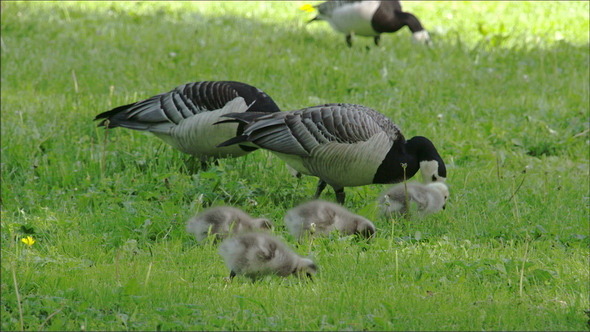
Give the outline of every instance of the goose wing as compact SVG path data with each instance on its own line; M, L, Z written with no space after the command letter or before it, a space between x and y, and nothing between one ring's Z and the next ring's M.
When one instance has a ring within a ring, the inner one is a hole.
M203 81L181 85L171 91L157 95L142 101L118 107L112 110L97 115L95 120L104 119L99 125L105 125L111 128L117 126L138 130L146 130L158 133L167 133L170 129L186 119L198 114L222 109L225 105L239 97L243 97L247 104L257 104L250 109L255 111L278 112L278 108L272 99L262 91L252 86L243 83L230 81Z
M327 104L294 111L275 113L257 118L244 128L244 135L247 140L263 148L280 153L303 156L310 156L313 150L319 146L332 143L340 143L348 145L367 141L377 134L384 133L392 141L401 136L399 128L383 115L372 109L363 106L351 104Z

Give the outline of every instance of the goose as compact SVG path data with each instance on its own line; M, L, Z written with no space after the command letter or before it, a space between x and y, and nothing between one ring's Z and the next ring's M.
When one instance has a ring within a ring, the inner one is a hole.
M186 227L187 231L195 236L198 242L202 242L210 234L215 235L217 239L222 239L228 236L229 234L258 229L269 229L273 226L268 219L262 218L253 218L242 210L234 207L226 206L219 206L208 209L188 220Z
M251 232L238 234L223 241L220 246L219 251L230 271L230 281L237 275L244 275L254 280L259 277L272 274L284 277L291 275L306 275L311 278L316 273L318 269L314 262L308 258L304 258L298 255L289 248L278 238L269 234L263 233Z
M373 37L375 45L379 45L381 33L395 32L406 26L410 28L414 40L426 44L430 43L430 35L423 27L417 17L410 13L402 11L401 5L399 1L343 1L327 1L315 6L307 5L302 6L301 9L307 11L318 10L318 15L307 23L322 20L327 21L333 29L346 35L346 43L350 48L352 45L352 35L356 35Z
M389 216L393 214L407 214L409 210L408 203L415 202L417 205L418 212L424 215L437 212L445 208L446 202L449 196L449 191L447 185L441 182L434 182L429 184L413 183L407 183L407 202L406 199L406 186L402 183L393 186L380 196L379 203L382 213Z
M172 90L141 101L117 107L111 110L98 114L94 120L103 120L98 124L107 128L122 127L142 131L150 132L175 148L200 160L202 168L206 168L208 159L242 156L254 150L250 147L240 145L228 148L217 148L216 144L241 133L242 127L235 124L228 124L217 126L212 126L223 114L235 112L279 112L280 110L271 97L261 90L255 87L244 83L232 81L202 81L181 85Z
M220 122L238 121L246 124L243 133L218 145L226 146L251 143L258 147L269 150L301 174L311 175L319 178L315 198L319 197L327 184L333 187L337 202L343 205L345 200L344 187L378 184L396 183L413 177L420 169L424 182L446 181L446 166L433 143L427 138L418 135L406 141L399 127L382 114L368 107L352 104L326 104L297 110L269 114L251 113L232 113L223 115L228 119Z
M287 211L284 219L289 232L296 238L300 240L306 232L318 234L326 235L335 230L339 231L343 235L359 234L366 237L371 237L375 232L375 227L372 222L361 216L352 213L342 206L334 203L320 200L312 200Z

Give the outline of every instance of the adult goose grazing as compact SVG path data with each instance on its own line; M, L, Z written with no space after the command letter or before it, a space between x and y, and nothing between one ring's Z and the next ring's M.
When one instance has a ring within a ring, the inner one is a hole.
M315 196L317 199L327 184L331 185L335 190L337 202L343 204L345 200L344 187L392 183L400 182L413 176L420 170L425 182L446 181L446 166L430 139L419 136L406 140L398 126L382 114L368 107L351 104L326 104L293 111L268 114L254 113L231 113L223 116L231 119L222 122L238 121L246 124L243 133L219 145L228 146L250 142L255 146L269 150L283 160L299 173L320 177Z
M350 48L352 45L352 36L355 35L374 37L375 45L379 45L380 37L381 33L385 33L396 32L406 25L411 30L414 40L424 43L430 43L430 34L424 29L417 17L408 12L404 12L399 1L327 1L315 6L305 5L300 8L306 11L311 11L316 8L319 14L307 23L319 20L325 20L331 25L333 29L346 35L346 43Z
M251 111L267 113L281 111L274 101L263 91L253 86L244 83L232 81L202 81L181 85L172 90L141 101L117 107L111 110L98 114L94 120L102 120L99 125L109 128L122 127L142 131L149 131L173 147L200 160L203 168L207 166L207 161L211 158L238 157L246 154L256 149L243 145L221 148L216 145L241 133L244 126L232 123L215 126L211 125L219 120L222 115L229 113L251 112Z

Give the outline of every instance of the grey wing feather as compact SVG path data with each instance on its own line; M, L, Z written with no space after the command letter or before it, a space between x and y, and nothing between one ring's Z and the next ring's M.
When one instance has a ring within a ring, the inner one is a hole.
M119 126L139 130L147 130L164 133L168 133L169 129L185 119L200 113L220 109L228 102L238 97L238 93L226 82L214 82L204 81L181 85L171 91L157 95L142 101L132 104L121 106L109 111L97 115L96 119L108 119L109 128Z
M256 119L245 127L244 133L251 142L263 148L277 152L304 156L309 155L316 146L333 142L349 144L366 141L376 134L385 131L394 141L400 130L387 118L381 114L369 108L363 106L350 104L327 104L295 111L270 114Z

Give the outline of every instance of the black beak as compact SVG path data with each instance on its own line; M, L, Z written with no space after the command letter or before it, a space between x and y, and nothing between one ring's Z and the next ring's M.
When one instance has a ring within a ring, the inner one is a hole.
M306 273L306 275L313 283L313 278L311 274L310 273Z
M443 205L442 209L445 210L446 209L446 205L447 204Z

